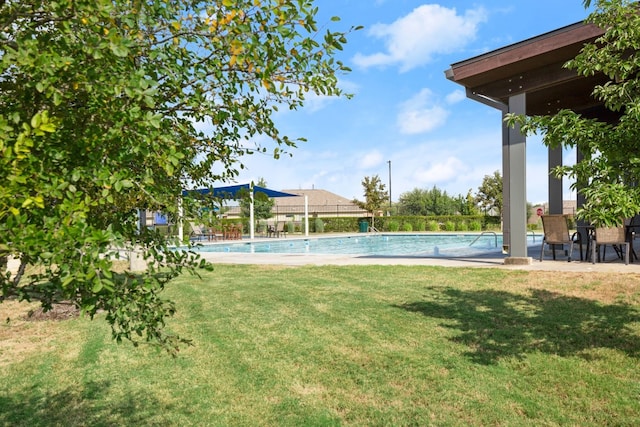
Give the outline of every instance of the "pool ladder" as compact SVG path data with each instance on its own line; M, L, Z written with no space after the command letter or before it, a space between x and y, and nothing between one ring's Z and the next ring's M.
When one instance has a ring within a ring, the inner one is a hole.
M495 240L495 247L498 247L497 239L498 239L497 233L490 231L486 231L484 232L483 232L474 239L469 245L470 246L471 246L475 243L482 237L486 235L493 235ZM536 235L534 231L528 231L527 234L531 234L533 238L533 242L535 243L535 239Z
M483 232L474 239L469 245L470 246L471 246L475 243L482 237L486 235L493 235L495 240L495 247L498 247L497 239L498 239L497 233L490 231L486 231L484 232Z

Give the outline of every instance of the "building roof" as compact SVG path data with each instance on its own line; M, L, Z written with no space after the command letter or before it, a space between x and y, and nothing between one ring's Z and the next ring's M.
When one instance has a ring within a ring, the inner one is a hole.
M445 73L447 78L466 87L468 96L489 105L493 103L507 105L510 97L520 93L526 93L526 115L542 115L553 114L562 108L571 109L588 117L596 117L602 119L610 119L611 112L604 107L602 101L595 99L592 95L595 85L604 84L608 79L602 74L587 76L578 75L574 70L565 68L564 64L575 57L586 43L592 43L605 32L593 24L580 22L453 64Z
M353 201L329 191L317 189L300 189L296 190L281 190L284 192L294 194L301 196L308 195L308 204L311 206L338 206L353 206L354 208L359 209L353 202ZM296 205L298 206L304 204L304 200L300 197L283 197L275 199L275 204L279 206L289 206Z
M300 214L304 212L304 198L299 196L308 195L308 205L309 211L318 214L339 214L344 215L361 214L365 214L366 211L357 206L353 201L331 192L325 190L307 189L299 189L295 190L282 190L283 193L295 194L297 196L273 198L274 204L272 212L282 215L289 214ZM240 215L240 206L229 206L225 214L234 215Z

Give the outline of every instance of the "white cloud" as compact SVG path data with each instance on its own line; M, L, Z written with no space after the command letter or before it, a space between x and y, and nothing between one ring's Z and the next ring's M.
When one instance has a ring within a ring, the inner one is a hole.
M375 66L383 66L399 64L403 72L430 62L434 55L453 52L459 49L475 38L479 23L486 21L487 15L483 8L468 10L462 15L458 15L455 9L446 8L436 4L428 4L420 6L407 15L390 24L374 24L369 31L370 35L384 40L386 50L368 55L357 53L353 59L356 64L364 68Z
M383 155L379 151L375 150L368 153L360 160L358 167L362 169L369 169L377 166L381 164L383 160Z
M450 112L441 106L435 104L431 90L425 88L413 97L401 104L397 119L397 124L402 134L417 134L430 131L444 124Z
M336 96L331 96L319 94L313 92L309 92L305 95L304 106L304 110L310 114L323 109L331 103L339 100L340 98ZM339 80L337 85L344 93L351 94L357 93L360 87L357 83L347 80ZM290 111L287 109L281 109L284 111Z
M467 168L462 161L455 157L448 157L444 160L433 163L428 169L419 169L415 172L413 177L417 183L424 184L432 184L449 181L453 179Z
M462 101L466 99L466 96L464 91L460 90L455 90L447 95L445 99L447 103L447 104L452 105Z
M311 113L318 111L322 109L326 106L337 99L335 96L331 96L321 95L311 92L305 95L304 106L304 110Z

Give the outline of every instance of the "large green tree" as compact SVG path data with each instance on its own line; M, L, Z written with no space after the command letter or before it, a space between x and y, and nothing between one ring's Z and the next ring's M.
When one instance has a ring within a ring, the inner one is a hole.
M446 192L434 186L432 189L428 190L416 188L400 195L398 203L399 213L403 215L452 215L457 214L470 215L475 213L473 202L468 199L472 197L470 191L465 198L461 195L453 197Z
M485 175L476 195L476 203L485 211L493 211L501 217L503 208L503 180L499 171L495 171L492 175Z
M545 116L521 117L512 115L507 117L508 124L519 123L523 132L527 134L543 133L543 142L548 146L578 149L585 157L574 165L557 167L554 172L558 176L567 176L573 180L572 186L586 197L586 203L576 214L596 225L609 226L621 225L623 219L636 215L640 210L640 108L640 17L637 2L625 0L608 0L604 1L584 1L585 7L594 4L595 10L586 20L604 29L604 34L592 43L585 45L579 54L565 65L583 77L603 73L608 79L607 83L594 87L592 95L612 112L611 116L619 116L619 120L609 121L587 118L569 110L562 110L556 114Z
M365 176L361 183L363 187L364 197L364 202L354 198L353 202L358 206L371 214L372 222L371 226L375 228L375 213L380 210L383 205L389 198L388 193L385 186L378 175L371 176L373 177Z
M346 41L346 32L317 28L317 9L311 0L0 0L0 237L1 255L18 258L20 265L17 273L3 270L0 276L0 301L13 297L41 301L46 309L59 300L71 301L91 316L103 309L117 339L145 340L174 350L181 340L164 332L165 321L175 308L159 294L167 282L183 271L205 266L194 253L170 250L166 239L136 225L136 208L160 210L177 219L177 199L185 185L209 186L237 175L243 154L271 151L275 158L295 147L297 140L280 133L271 115L281 106L294 110L302 106L308 93L329 96L342 95L336 80L347 68L334 57ZM114 259L133 249L148 261L148 270L142 273L121 272L114 267ZM183 202L186 217L193 217L201 204ZM252 142L257 135L265 136L273 143L262 147Z

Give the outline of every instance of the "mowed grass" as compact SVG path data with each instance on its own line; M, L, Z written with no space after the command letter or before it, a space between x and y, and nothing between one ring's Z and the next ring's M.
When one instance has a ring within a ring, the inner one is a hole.
M169 288L166 296L176 300L179 312L170 323L171 330L194 340L195 346L184 349L176 360L148 346L138 348L112 343L106 322L81 318L59 322L24 322L20 316L25 306L10 302L0 306L0 424L15 426L75 425L276 426L406 426L410 425L599 426L640 426L640 276L631 274L557 273L411 266L285 267L217 265L214 272L199 279L186 275Z

